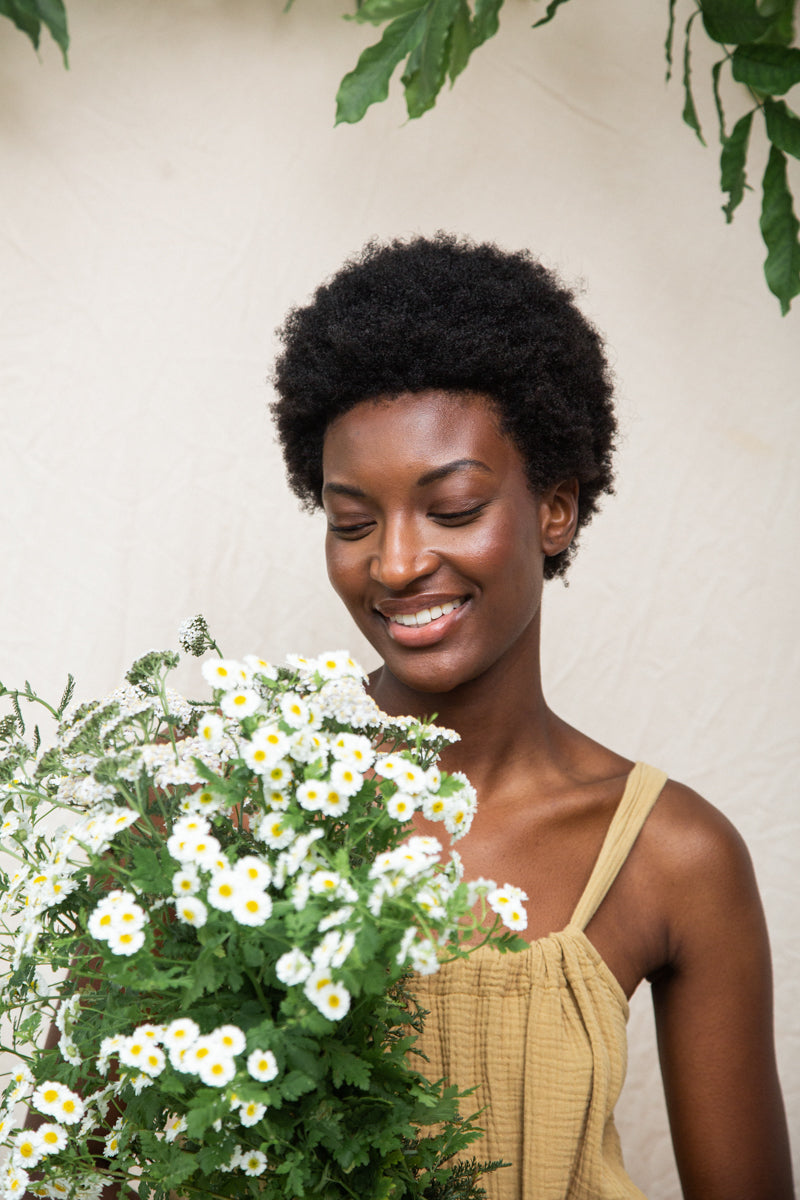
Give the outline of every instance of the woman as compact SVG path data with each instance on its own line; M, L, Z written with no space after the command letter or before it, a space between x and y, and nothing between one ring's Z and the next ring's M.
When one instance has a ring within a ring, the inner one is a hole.
M435 714L462 736L442 762L469 775L480 800L476 821L459 846L467 876L510 880L527 892L529 952L508 957L481 951L414 986L430 1015L423 1043L431 1073L477 1089L487 1136L473 1148L479 1156L512 1162L486 1180L491 1200L622 1200L643 1195L624 1171L612 1113L624 1076L627 1001L644 978L652 984L662 1070L676 1157L686 1200L788 1200L793 1195L786 1125L774 1059L769 948L748 852L726 819L691 790L598 744L557 717L544 702L539 661L542 581L566 574L580 532L612 486L611 459L615 431L610 381L599 337L576 309L570 293L530 256L441 236L368 247L287 319L275 380L280 399L273 408L292 486L309 508L323 507L328 520L327 559L331 583L384 662L369 681L373 698L389 713Z

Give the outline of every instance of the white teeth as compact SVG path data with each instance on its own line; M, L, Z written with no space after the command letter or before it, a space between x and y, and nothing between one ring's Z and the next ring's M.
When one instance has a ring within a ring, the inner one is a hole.
M423 609L413 614L397 614L389 619L405 626L423 626L440 617L452 612L462 604L464 600L457 600L440 605L435 605L430 608Z

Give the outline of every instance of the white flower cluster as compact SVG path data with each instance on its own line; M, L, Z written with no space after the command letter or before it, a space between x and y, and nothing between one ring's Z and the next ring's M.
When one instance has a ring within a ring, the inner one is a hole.
M116 1056L125 1082L131 1082L137 1092L150 1085L164 1070L168 1062L176 1072L196 1076L207 1087L222 1088L233 1080L238 1070L237 1058L246 1051L246 1036L235 1024L224 1024L203 1035L199 1026L191 1017L181 1017L166 1025L142 1024L127 1036L117 1034L103 1039L97 1062L98 1070L105 1075L109 1068L112 1056ZM251 1051L245 1061L248 1076L260 1082L269 1082L278 1075L278 1063L272 1051L258 1048ZM176 1136L179 1131L177 1123L168 1127L167 1133Z
M139 1161L134 1126L102 1124L110 1099L148 1093L140 1103L159 1114L151 1128L167 1146L186 1131L207 1087L222 1107L214 1126L227 1138L225 1170L256 1177L268 1170L267 1144L240 1132L267 1119L267 1110L292 1094L292 1058L279 1034L282 1020L319 1029L318 1012L335 1024L345 1047L354 1009L407 968L427 975L466 940L463 921L473 930L472 905L487 906L509 930L526 928L523 891L486 880L465 883L458 854L445 855L441 840L413 832L414 815L440 824L453 842L468 832L476 809L476 794L464 775L440 773L435 756L456 734L410 718L387 717L365 693L363 672L344 650L311 658L293 656L281 669L258 657L208 660L200 668L214 692L212 701L190 704L148 671L167 655L144 656L129 676L144 683L126 685L99 704L80 708L62 722L55 769L43 785L27 763L0 791L0 825L21 864L8 876L0 876L0 914L15 931L0 997L20 1030L31 1013L56 1019L68 1083L99 1073L108 1080L99 1092L82 1095L59 1080L51 1057L45 1077L22 1073L4 1092L0 1142L9 1152L0 1173L0 1200L30 1194L95 1200L98 1178L68 1163L86 1153L86 1138L105 1137L104 1155L122 1166ZM130 1008L114 1010L130 983L147 986L182 968L203 1005L177 1004L178 988L142 1008L150 1020L131 1029ZM59 987L67 966L87 954L105 959L97 992ZM80 814L70 827L45 835L36 805L43 796ZM231 996L239 987L249 999L239 1013L218 1008L197 959ZM13 1126L12 1107L25 1093L46 1123L33 1133ZM258 1024L259 1001L277 988L284 996L266 1024ZM214 646L205 627L186 629L185 640ZM186 1111L174 1112L177 1094Z

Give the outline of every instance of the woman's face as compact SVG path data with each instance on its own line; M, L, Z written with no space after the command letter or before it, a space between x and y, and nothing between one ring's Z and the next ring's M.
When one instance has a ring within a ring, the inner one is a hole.
M491 404L480 396L426 391L388 400L364 401L333 422L326 434L323 459L323 502L328 521L326 551L329 579L357 624L400 684L426 694L447 692L502 665L534 654L538 664L538 613L542 589L543 533L550 504L531 493L518 449L500 431Z

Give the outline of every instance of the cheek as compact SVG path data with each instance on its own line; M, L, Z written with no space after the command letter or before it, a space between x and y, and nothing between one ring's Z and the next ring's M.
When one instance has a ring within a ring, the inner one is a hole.
M325 546L325 554L328 577L332 587L349 608L354 600L353 591L360 577L359 556L353 553L354 545L340 542L329 535L326 539Z

